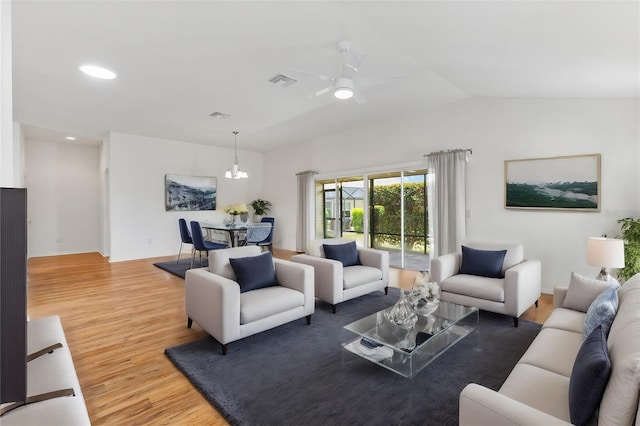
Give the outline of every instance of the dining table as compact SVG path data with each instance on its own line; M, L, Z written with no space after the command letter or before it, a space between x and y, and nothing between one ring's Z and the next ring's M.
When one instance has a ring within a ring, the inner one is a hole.
M204 221L200 223L201 228L205 230L209 236L210 231L220 231L227 232L229 236L230 247L236 247L239 245L241 233L245 232L252 224L248 222L244 223L234 223L212 222L208 222Z

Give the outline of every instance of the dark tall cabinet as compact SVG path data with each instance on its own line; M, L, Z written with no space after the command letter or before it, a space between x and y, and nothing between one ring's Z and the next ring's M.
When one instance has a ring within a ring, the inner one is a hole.
M27 345L26 341L27 313L27 269L26 261L27 257L26 194L26 189L20 188L0 188L0 378L0 403L26 401L27 365Z

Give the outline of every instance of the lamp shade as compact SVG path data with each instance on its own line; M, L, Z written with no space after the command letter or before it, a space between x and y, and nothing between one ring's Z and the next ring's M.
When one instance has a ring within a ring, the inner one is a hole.
M623 240L617 239L611 239L600 237L589 237L587 243L587 262L591 265L603 268L622 268L625 266L624 251L624 244Z

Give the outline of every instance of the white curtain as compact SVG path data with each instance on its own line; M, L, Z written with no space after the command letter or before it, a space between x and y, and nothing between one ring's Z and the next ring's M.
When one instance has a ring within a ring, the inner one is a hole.
M313 233L314 215L314 181L313 176L318 173L314 171L305 171L296 174L298 187L297 202L298 205L297 214L296 252L305 252L307 244L312 238Z
M431 239L431 258L458 251L466 233L466 150L455 150L451 151L434 153L427 155L427 164L429 176L428 187L428 201L429 223Z

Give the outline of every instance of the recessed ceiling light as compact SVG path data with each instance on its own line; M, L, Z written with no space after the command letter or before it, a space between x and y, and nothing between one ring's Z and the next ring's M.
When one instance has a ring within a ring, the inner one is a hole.
M71 136L67 136L66 139L69 140L76 140L76 138Z
M92 65L83 65L79 67L79 70L88 75L96 78L105 79L112 79L116 78L116 74L109 70L98 66Z

